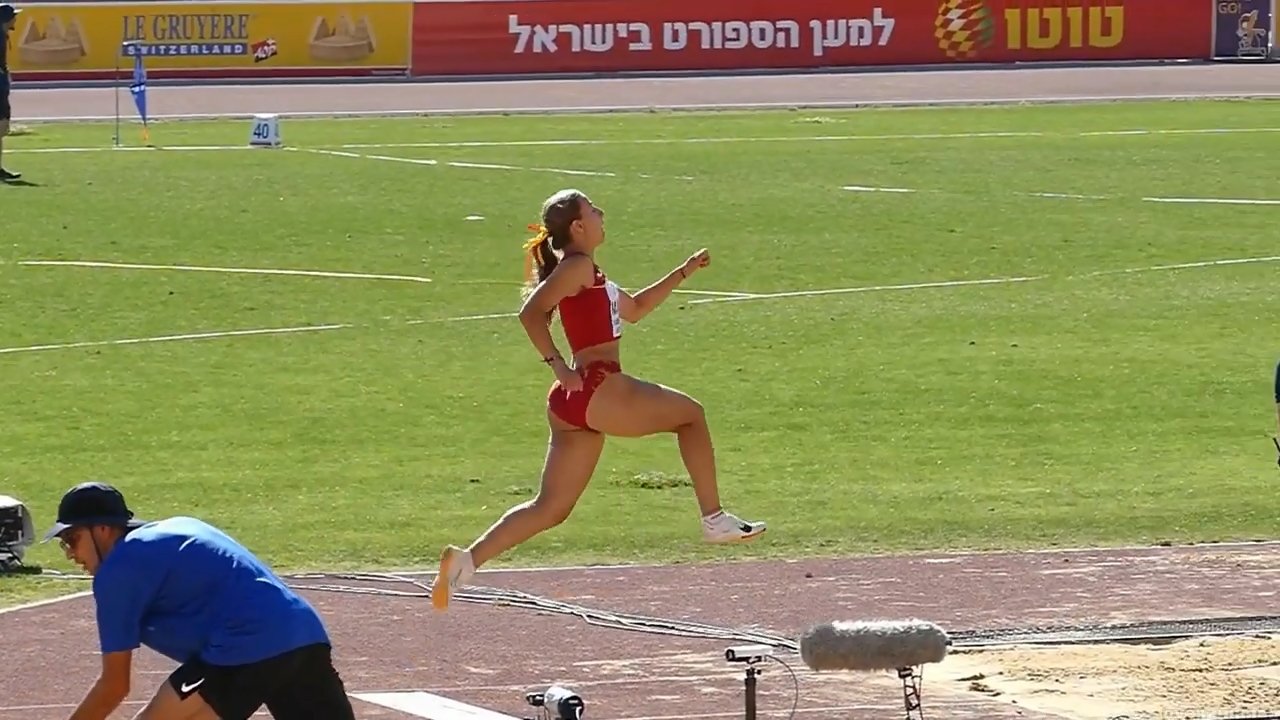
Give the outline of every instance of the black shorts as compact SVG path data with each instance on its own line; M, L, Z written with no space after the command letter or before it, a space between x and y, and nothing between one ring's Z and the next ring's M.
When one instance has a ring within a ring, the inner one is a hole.
M332 662L330 645L317 643L255 663L237 666L214 666L195 658L182 665L167 680L182 699L196 693L224 720L246 720L265 705L275 720L354 720L354 712L343 683Z
M11 117L10 90L10 84L8 78L0 73L0 121L9 121Z

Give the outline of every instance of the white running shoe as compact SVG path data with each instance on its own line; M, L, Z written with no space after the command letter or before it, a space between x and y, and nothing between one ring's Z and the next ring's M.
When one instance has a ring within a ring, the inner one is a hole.
M440 567L433 583L431 594L431 600L435 609L441 611L446 610L453 592L468 583L476 571L470 551L449 544L443 551L441 555Z
M766 522L747 522L726 511L721 510L713 514L702 518L702 526L704 541L711 543L726 543L750 540L766 531Z

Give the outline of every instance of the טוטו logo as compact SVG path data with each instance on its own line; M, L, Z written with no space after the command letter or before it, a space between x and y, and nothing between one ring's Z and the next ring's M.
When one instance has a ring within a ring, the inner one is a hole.
M994 16L984 0L941 0L935 22L935 37L941 50L951 59L970 59L976 56L980 50L989 47L995 39L996 29Z

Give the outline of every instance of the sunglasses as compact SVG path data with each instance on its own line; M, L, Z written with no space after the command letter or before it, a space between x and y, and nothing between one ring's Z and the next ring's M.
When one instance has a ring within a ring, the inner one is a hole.
M58 535L59 543L61 548L64 552L70 550L77 540L79 535L83 528L73 527L66 530Z

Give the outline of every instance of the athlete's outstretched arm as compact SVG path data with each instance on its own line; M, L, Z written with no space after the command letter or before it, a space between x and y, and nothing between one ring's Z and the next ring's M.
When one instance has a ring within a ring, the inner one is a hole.
M551 314L561 300L592 284L594 277L592 260L582 255L571 255L558 264L545 281L539 284L525 301L519 313L519 318L531 342L544 360L553 359L548 363L563 362L563 358L556 346L550 331Z
M691 256L681 265L656 282L638 292L633 296L621 290L620 314L624 321L633 324L637 323L664 302L681 283L699 269L709 264L710 260L709 252L703 249Z
M102 670L98 679L72 714L69 720L106 720L121 704L128 696L130 689L132 650L117 652L107 652L102 655Z

